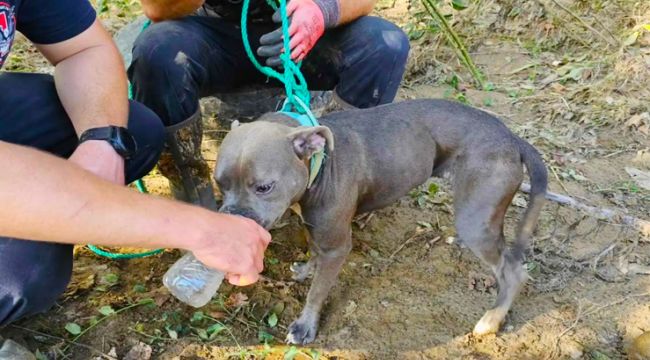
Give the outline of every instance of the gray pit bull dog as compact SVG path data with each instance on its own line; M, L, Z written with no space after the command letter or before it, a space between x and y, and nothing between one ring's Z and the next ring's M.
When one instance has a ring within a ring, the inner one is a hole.
M484 112L458 103L441 100L413 100L366 109L343 111L326 115L319 120L323 126L301 127L294 119L279 113L266 114L253 123L236 126L226 137L220 149L215 175L224 200L221 210L250 217L268 229L295 203L301 204L303 216L311 235L310 248L312 256L306 264L293 264L294 279L300 281L314 275L305 306L300 317L289 326L287 341L294 344L305 344L315 340L321 309L351 248L351 224L353 216L387 206L433 176L450 177L454 195L455 223L459 240L490 266L497 278L499 290L494 307L486 312L474 328L475 335L497 332L527 276L522 264L524 255L545 199L547 184L547 172L539 153L529 144L515 135L498 119ZM527 168L531 181L530 201L511 247L506 246L503 233L504 215L524 177L522 164ZM327 157L313 185L307 190L311 154L325 149Z

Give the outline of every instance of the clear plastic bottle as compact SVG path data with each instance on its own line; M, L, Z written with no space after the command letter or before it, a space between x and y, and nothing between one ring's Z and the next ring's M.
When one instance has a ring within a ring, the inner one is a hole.
M169 269L163 277L163 283L176 298L185 303L196 308L202 307L208 303L216 293L224 278L224 274L217 270L206 267L203 263L196 259L192 253L188 252L173 265Z

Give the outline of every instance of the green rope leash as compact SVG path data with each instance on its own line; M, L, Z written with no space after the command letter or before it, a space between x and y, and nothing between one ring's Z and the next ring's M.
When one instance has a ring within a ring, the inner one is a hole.
M257 70L269 77L279 80L284 86L287 97L282 109L283 112L297 112L295 113L306 115L313 126L319 125L309 107L310 101L310 95L307 83L300 69L300 65L293 62L291 58L289 28L289 21L286 8L286 0L279 0L279 6L272 0L267 0L267 2L275 11L279 8L282 20L283 45L284 51L280 56L283 66L283 74L270 67L261 65L253 53L248 36L247 25L248 14L250 5L250 0L243 0L241 19L241 31L244 48L247 55Z
M143 252L139 253L120 253L110 252L97 247L93 245L86 245L90 250L96 254L110 259L131 259L148 257L162 253L165 249L157 249ZM141 193L148 194L148 191L142 179L137 179L134 183L136 187ZM133 92L132 85L129 81L128 88L128 97L130 100L133 99ZM151 20L147 19L142 27L141 32L151 25Z

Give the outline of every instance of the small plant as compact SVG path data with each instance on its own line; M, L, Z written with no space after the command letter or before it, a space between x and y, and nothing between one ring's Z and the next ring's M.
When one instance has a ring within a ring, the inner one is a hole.
M475 65L464 44L458 35L453 29L445 17L438 8L439 1L433 0L421 0L426 10L433 19L439 23L440 27L447 38L450 44L456 51L460 60L470 72L472 76L481 89L486 89L485 77ZM467 0L451 0L452 7L457 10L462 10L468 7L469 5Z
M439 186L435 183L431 183L426 189L416 189L412 190L409 194L415 200L418 207L423 208L435 197L439 190Z

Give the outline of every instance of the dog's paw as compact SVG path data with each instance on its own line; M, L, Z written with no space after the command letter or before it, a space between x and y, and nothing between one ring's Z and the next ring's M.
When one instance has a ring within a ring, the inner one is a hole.
M317 321L305 321L299 318L290 325L288 329L288 333L286 338L286 342L290 344L303 345L313 342L315 339L318 328Z
M480 336L497 333L499 329L501 324L504 320L504 314L496 309L488 310L475 326L473 330L473 335Z
M292 278L294 281L301 282L312 276L313 270L313 266L311 266L309 262L294 262L290 267L290 269L293 273Z

